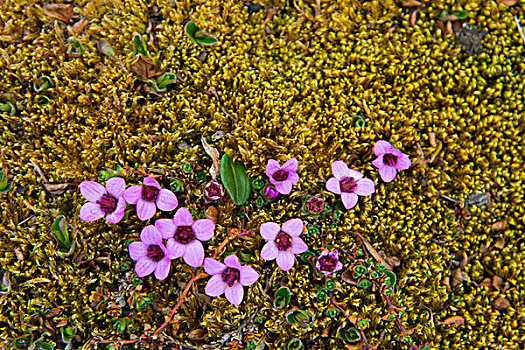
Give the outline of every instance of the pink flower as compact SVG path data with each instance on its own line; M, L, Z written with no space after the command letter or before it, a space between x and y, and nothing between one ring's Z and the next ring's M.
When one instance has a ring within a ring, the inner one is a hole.
M218 182L215 180L211 180L204 186L203 193L205 200L209 202L215 201L220 199L224 194L224 189L222 185Z
M168 239L167 246L171 253L170 257L172 260L182 256L186 264L193 267L198 267L202 265L204 257L204 249L201 241L205 241L211 239L214 234L215 224L212 220L206 219L201 219L194 222L191 214L187 208L182 207L177 210L173 219L160 219L155 222L155 226L161 232L163 239Z
M271 183L274 184L278 192L282 194L290 194L292 186L298 182L299 178L296 172L298 165L297 158L291 158L281 167L279 163L276 160L272 159L269 160L266 168L266 175L268 176Z
M329 252L328 250L324 250L319 256L316 260L316 267L318 271L323 273L327 275L342 269L343 265L338 258L338 251Z
M281 228L277 223L271 222L263 223L260 228L260 234L267 242L260 252L261 259L270 260L276 259L277 265L284 271L288 271L294 264L296 254L300 254L306 251L308 248L304 241L299 237L303 230L303 223L301 219L291 219L284 223Z
M84 198L89 201L82 206L80 210L80 220L88 222L93 221L105 217L107 222L114 223L118 223L124 216L126 205L123 195L125 188L125 180L120 177L114 177L107 180L105 187L98 183L91 181L85 181L80 184L80 191Z
M204 261L204 268L207 274L212 275L205 288L205 294L214 297L221 295L224 293L228 301L235 305L239 305L243 301L244 291L243 286L249 286L256 282L260 275L251 267L241 265L236 255L229 255L224 260L224 264L211 258L206 258Z
M395 148L388 142L380 139L374 146L374 152L378 158L371 163L379 169L379 173L383 181L388 182L393 181L397 174L397 170L403 170L407 169L411 166L411 162L408 156Z
M130 187L124 191L124 198L127 203L137 205L136 209L138 218L144 221L150 219L155 214L157 206L162 211L170 211L175 209L179 203L174 193L166 189L162 189L159 183L152 177L146 177L144 180L144 185L135 185Z
M270 201L275 199L280 194L274 185L269 185L265 187L264 192L264 197L268 200Z
M131 259L138 261L134 267L138 277L143 277L149 275L154 271L155 277L159 280L164 280L169 273L170 267L170 256L172 253L169 248L166 248L163 243L162 236L158 229L152 225L147 225L142 231L140 236L141 240L140 242L132 242L128 247Z
M341 194L343 203L346 209L351 209L357 204L358 196L368 196L375 192L375 185L373 181L363 177L362 173L353 169L349 169L347 165L342 161L334 161L331 165L334 176L327 181L326 185L326 189L336 194Z

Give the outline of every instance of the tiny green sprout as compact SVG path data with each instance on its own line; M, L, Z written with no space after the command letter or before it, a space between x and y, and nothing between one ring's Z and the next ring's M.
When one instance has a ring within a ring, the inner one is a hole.
M397 279L396 275L392 271L386 270L383 272L386 276L383 281L383 284L387 286L388 287L393 289L396 283Z
M347 329L342 327L338 327L340 328L337 331L337 336L344 341L346 341L352 343L356 343L360 341L362 339L360 334L358 330L352 327Z
M328 316L332 317L332 318L337 316L339 314L339 310L338 309L334 307L330 307L327 311L328 312L326 312Z
M197 27L193 21L188 21L184 27L184 32L191 40L200 45L212 45L218 42L217 38L209 34L202 31Z
M366 267L367 265L368 267L372 265L373 261L373 258L369 258L365 260Z
M265 201L263 197L259 196L259 198L258 196L255 202L256 206L259 208L263 207L265 203Z
M367 319L361 319L357 321L356 325L359 330L365 330L369 327L370 321Z
M278 289L274 294L274 299L273 304L275 308L280 309L287 307L290 302L291 298L290 291L288 287L283 286Z
M256 349L257 347L257 341L255 340L251 340L253 341L248 341L243 349L244 350L249 350Z
M379 273L377 271L373 271L370 273L370 277L373 279L377 279L379 277Z
M11 283L9 277L9 273L7 272L3 274L2 281L0 285L0 295L5 295L9 293L11 289Z
M43 106L45 106L49 104L51 100L46 96L44 95L39 95L35 96L35 101L38 105Z
M10 102L8 102L0 106L0 111L8 114L11 116L15 114L16 112L16 107Z
M70 327L61 327L61 337L63 342L66 343L70 343L75 335L77 331L77 328L73 326L68 326Z
M191 163L186 163L181 166L182 171L187 174L191 174L193 171Z
M149 55L147 48L143 40L141 35L137 33L134 33L133 40L133 47L134 49L133 54L136 55L141 54L146 57L150 56Z
M245 262L251 262L252 258L252 255L248 253L245 253L241 252L240 254L241 260L243 260Z
M317 297L317 301L320 302L324 301L326 299L327 295L325 291L322 290L318 292L316 296Z
M301 259L304 263L308 263L309 262L309 258L313 256L316 256L316 254L309 250L308 250L302 254L301 255Z
M184 190L184 182L180 179L175 178L170 180L170 189L174 192L183 192Z
M54 347L48 343L43 341L44 340L39 339L32 344L30 345L29 350L54 350Z
M194 209L190 207L189 210L189 211L192 216L192 217L196 217L197 215L197 211Z
M134 239L126 239L128 240L124 241L124 247L127 249L131 243L135 241Z
M206 180L206 172L203 170L198 170L196 173L196 179L197 181L201 181L202 182Z
M288 350L302 350L304 347L303 343L300 339L296 338L293 339L287 343L286 348Z
M80 57L83 53L83 49L82 45L78 41L73 38L70 38L69 41L66 52L69 56L74 57Z
M8 190L9 189L9 185L8 181L7 174L3 172L0 172L0 192L4 192Z
M142 280L140 278L136 278L132 281L132 285L136 287L137 286L142 283Z
M56 216L56 218L51 227L51 233L53 237L60 246L58 251L63 253L67 253L73 248L74 244L71 240L68 230L67 223L63 215Z
M171 84L176 83L177 79L175 74L173 73L165 73L149 85L158 93L166 91L166 89L167 85Z
M362 256L364 253L363 249L360 248L356 250L356 254L359 256Z
M106 56L110 58L113 58L114 56L114 51L112 47L106 40L102 39L97 42L97 48L99 52Z
M40 76L42 77L38 77L33 84L33 88L35 92L40 92L45 90L53 86L51 78L47 76Z
M33 340L33 336L31 332L27 331L22 336L18 337L14 340L12 345L13 349L20 350L24 350L28 349L30 345L31 345Z
M130 270L130 266L129 264L125 262L121 262L120 265L120 270L121 272L125 272Z
M297 308L294 308L286 314L286 321L291 324L297 324L305 328L310 326L313 322L315 318L313 313L312 313L308 311L301 310Z
M376 271L381 272L385 270L385 266L382 263L378 262L377 264L376 262L375 269Z
M368 270L365 266L361 265L356 265L353 272L356 277L359 277L366 273Z
M368 289L372 284L372 282L366 278L363 278L359 283L359 287L364 289Z
M265 317L264 316L260 316L256 318L255 317L255 321L258 323L262 323L261 324L265 321Z
M325 284L325 288L329 291L331 291L335 290L335 285L334 281L330 280L327 280Z
M362 116L357 115L353 117L353 122L354 126L358 128L362 128L365 127L366 123Z
M307 236L309 237L318 235L320 231L319 227L316 225L309 225L307 231Z
M255 190L259 190L263 188L265 184L265 182L259 179L252 179L251 185L252 183L252 188Z

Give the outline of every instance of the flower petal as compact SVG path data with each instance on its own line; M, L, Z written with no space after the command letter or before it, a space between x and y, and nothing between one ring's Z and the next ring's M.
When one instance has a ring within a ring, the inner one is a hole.
M149 176L145 178L144 178L143 182L145 186L146 185L156 187L156 188L161 189L161 187L159 183L153 177Z
M105 217L106 221L110 223L117 223L121 221L125 214L125 212L124 210L120 210L120 211L115 210L115 211ZM124 201L122 197L120 197L123 201Z
M225 294L226 299L235 305L239 305L242 301L243 300L244 292L242 284L238 283L237 283L230 287L226 287L224 292Z
M186 245L184 245L178 242L175 239L171 238L167 240L167 248L168 254L167 254L170 259L176 259L184 255L184 254L186 250Z
M199 267L202 265L204 257L204 249L201 242L198 240L194 240L186 245L186 250L183 255L183 259L188 266L195 267Z
M137 215L140 220L145 221L151 218L155 214L156 210L156 206L154 202L148 201L141 199L139 199L137 203L136 209Z
M130 187L125 190L123 195L126 202L133 205L136 204L141 197L142 191L142 185L135 185Z
M298 162L296 158L294 157L290 159L283 164L282 169L291 172L296 172L296 171L298 167Z
M173 237L176 229L172 219L159 219L155 221L155 226L161 234L163 239L169 239Z
M192 226L193 224L193 219L191 214L187 208L183 207L180 207L175 214L173 221L175 226Z
M157 207L162 211L171 211L175 209L178 205L178 201L176 196L172 191L165 189L161 189L158 195L156 202Z
M346 176L348 176L349 170L348 166L342 161L335 161L331 163L332 172L336 179L340 179Z
M303 231L304 227L303 221L301 219L295 218L297 219L292 219L285 222L282 226L282 231L283 231L289 234L290 236L295 237L299 236Z
M274 241L268 241L261 250L260 255L261 258L268 261L276 258L279 252L279 251Z
M277 255L276 260L277 264L283 271L287 271L291 269L291 268L294 264L295 260L295 255L290 251L282 251Z
M234 254L230 254L232 255L228 255L224 260L224 264L228 267L230 267L240 269L242 266L239 261L237 256Z
M303 253L308 250L308 246L306 244L302 239L298 237L294 237L292 240L291 253L295 254L299 254Z
M268 241L273 241L281 230L280 226L276 223L272 222L267 222L260 225L260 233L263 239L267 240Z
M161 234L158 229L154 226L153 225L149 225L145 227L142 229L140 236L142 242L147 245L162 245L163 243Z
M192 228L194 232L197 239L202 241L206 241L212 238L214 234L215 227L215 223L212 220L208 219L201 219L192 224Z
M205 294L212 297L216 297L224 293L226 286L225 282L222 279L221 275L215 275L210 278L205 288Z
M216 275L221 273L226 269L226 265L214 259L210 258L205 258L203 264L205 272L210 275Z
M349 169L348 176L352 177L354 180L358 180L360 179L364 176L363 173L360 172L354 169Z
M101 210L99 205L91 202L90 202L83 204L80 210L79 216L82 221L89 222L97 220L103 217L104 217L105 213Z
M266 174L270 179L270 180L272 179L272 175L277 171L281 169L281 167L279 163L275 160L273 159L269 159L267 165L266 170Z
M290 171L288 174L288 178L286 179L290 181L292 185L296 184L299 180L299 178L298 174L294 171Z
M337 261L336 265L333 271L334 272L341 270L343 268L343 264L339 261Z
M87 200L91 202L95 202L100 199L102 195L106 193L106 190L104 186L98 183L91 181L83 181L79 186L80 191L83 197Z
M286 180L281 182L277 182L275 185L275 186L279 193L284 194L288 194L290 193L292 188L292 184L290 180L288 179Z
M136 261L140 260L142 258L147 256L147 245L139 241L135 242L132 242L128 247L129 252L131 259L135 260Z
M344 192L341 194L343 203L346 209L350 209L354 207L357 203L358 202L358 198L357 194L353 193L348 193Z
M135 270L137 274L138 277L142 277L146 276L150 274L155 270L156 264L154 261L146 257L143 258L139 260L138 260L135 266Z
M384 140L380 140L378 141L377 141L374 147L374 151L375 155L379 156L386 153L391 153L390 150L391 152L394 148L390 143Z
M402 153L403 154L399 157L395 166L398 170L404 170L408 169L411 165L411 162L408 156L407 155Z
M157 262L157 265L155 269L155 277L159 280L163 280L168 276L170 269L171 260L168 258L164 258Z
M327 190L336 194L341 194L340 186L340 182L337 178L333 177L329 179L326 184L326 188Z
M119 177L114 177L107 180L105 186L107 192L116 198L119 198L123 193L125 189L125 181L123 178Z
M384 155L379 155L378 158L373 161L372 160L372 165L373 165L379 169L383 168L385 165L383 161L383 159Z
M384 166L383 168L379 169L379 173L381 177L384 182L389 182L393 181L397 174L397 171L395 167L391 166Z
M357 183L357 187L355 191L356 194L362 196L366 196L370 195L375 192L375 185L373 181L367 178L361 178Z
M247 266L243 266L239 269L240 271L240 282L243 286L247 286L251 285L256 282L259 277L259 274L251 267Z

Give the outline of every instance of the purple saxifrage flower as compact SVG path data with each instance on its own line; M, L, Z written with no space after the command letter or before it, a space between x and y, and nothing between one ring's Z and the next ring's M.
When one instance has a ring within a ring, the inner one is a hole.
M334 161L331 165L334 176L327 181L326 185L326 189L336 194L341 194L343 203L346 209L351 209L357 204L358 196L368 196L375 192L375 185L373 181L363 177L362 173L353 169L349 169L347 165L342 161Z
M135 268L138 277L144 277L154 272L155 277L159 280L164 280L169 273L172 252L163 244L162 235L156 227L152 225L148 225L141 231L141 242L132 242L128 247L131 258L137 261Z
M201 241L206 241L212 238L214 234L215 224L212 220L206 219L201 219L194 222L191 214L187 208L182 207L177 210L173 219L160 219L155 222L155 227L159 229L164 239L168 239L167 246L171 253L170 258L175 259L182 256L185 263L192 267L198 267L202 265L204 257L204 249Z
M204 268L207 273L212 276L205 287L205 294L214 297L218 296L224 293L228 301L235 305L239 305L243 301L244 291L243 286L249 286L256 282L260 275L251 267L241 265L236 255L229 255L224 260L224 264L211 258L206 258L204 261Z
M408 156L395 148L388 142L383 140L381 140L376 142L374 149L374 154L379 157L373 161L372 164L379 169L379 173L383 181L388 182L393 181L397 174L397 170L406 170L411 166L411 162Z
M274 185L269 185L264 188L264 196L267 200L271 201L275 199L279 194L279 192Z
M329 252L328 250L324 250L319 256L316 260L316 267L318 271L323 273L326 275L333 273L342 269L343 265L338 258L338 251Z
M224 189L222 185L218 182L214 180L212 180L205 184L203 191L204 197L208 202L219 200L224 194Z
M294 264L296 254L300 254L306 251L308 248L304 241L299 237L303 230L304 225L301 219L291 219L284 223L281 228L277 223L271 222L263 223L260 228L260 234L267 242L262 249L260 255L263 260L271 260L276 259L277 265L284 271L288 271Z
M80 184L80 191L84 198L90 202L84 204L80 210L80 220L88 222L93 221L105 217L107 222L114 223L118 223L124 216L126 205L123 195L125 188L125 180L120 177L114 177L107 180L105 186L92 181L85 181Z
M274 184L278 192L282 194L289 194L291 191L293 185L299 181L299 177L296 172L298 166L298 162L296 158L292 158L284 163L282 167L280 165L276 160L272 159L269 160L266 169L266 175L268 176L271 183Z
M124 197L127 203L137 205L136 210L138 218L144 221L150 219L155 214L157 206L162 211L170 211L175 209L179 203L174 193L166 189L162 189L159 183L152 177L146 177L144 180L144 185L135 185L130 187L124 191Z

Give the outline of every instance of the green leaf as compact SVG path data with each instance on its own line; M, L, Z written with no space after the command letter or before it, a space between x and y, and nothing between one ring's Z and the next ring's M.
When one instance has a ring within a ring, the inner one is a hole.
M0 110L1 112L5 112L11 116L12 115L16 112L16 108L14 106L11 102L8 102L0 106Z
M83 52L83 48L81 44L76 40L71 38L68 44L66 53L71 56L74 57L79 57L81 56Z
M68 327L62 327L61 329L61 333L62 341L65 343L70 343L75 335L77 331L77 328L72 326Z
M295 308L294 308L286 314L286 318L287 322L291 324L296 323L301 326L306 328L310 326L313 322L315 318L314 314L308 311L302 310Z
M133 41L134 49L134 55L142 54L143 55L147 57L149 56L149 54L147 50L147 48L143 40L141 35L137 33L134 33Z
M337 336L341 339L348 342L353 343L359 342L362 339L360 333L354 328L346 329L342 327L340 327L337 331Z
M303 343L300 339L296 338L294 339L293 339L289 342L288 343L286 347L287 350L302 350L304 347Z
M50 344L43 341L44 340L39 339L32 344L30 345L29 350L53 350L54 348Z
M51 80L52 79L47 76L40 76L42 77L38 77L33 84L33 87L36 92L39 92L47 89L53 85Z
M38 105L43 106L45 106L49 104L50 103L50 99L46 96L44 95L38 95L35 97L35 101Z
M226 154L224 154L220 163L220 173L222 182L228 193L236 205L242 205L248 201L251 190L250 181L246 173L244 166L239 162L232 162L231 158Z
M394 272L387 270L385 270L384 273L387 277L382 282L392 289L394 288L397 280L397 278Z
M7 176L8 175L0 171L0 192L7 191L9 186Z
M284 287L279 288L274 294L274 300L273 304L275 308L280 309L282 309L286 307L290 302L291 298L290 291L288 287L282 286Z
M171 84L176 83L177 79L175 74L173 73L164 73L156 80L156 84L159 88L164 89L165 89L167 85Z
M14 350L24 350L28 349L30 345L31 345L33 340L33 336L31 332L27 330L22 336L18 337L14 340L12 345Z
M101 53L106 56L111 57L115 56L114 55L114 51L111 45L106 40L102 39L97 42L97 48L99 51Z
M72 245L71 243L66 221L64 215L58 215L51 227L51 232L56 241L66 249L70 249Z
M203 45L212 45L218 42L217 38L209 34L202 31L197 27L193 21L189 21L184 28L185 34L192 40L198 44Z
M354 116L353 119L353 123L355 127L361 128L365 126L366 124L365 120L360 116Z

